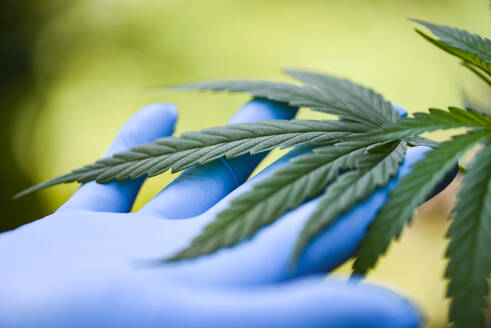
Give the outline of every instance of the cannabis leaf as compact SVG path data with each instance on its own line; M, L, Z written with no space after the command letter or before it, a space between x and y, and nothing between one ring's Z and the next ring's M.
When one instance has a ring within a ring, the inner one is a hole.
M179 137L170 137L158 139L154 142L138 146L126 151L114 154L112 157L104 158L69 173L30 188L14 196L19 197L43 188L56 184L77 181L82 183L93 180L103 183L114 180L121 181L128 178L135 179L144 175L153 176L162 173L171 168L173 172L182 170L196 163L203 164L223 156L227 158L232 158L248 153L253 154L279 147L283 148L292 147L307 143L318 144L332 142L349 135L367 131L367 127L359 123L347 121L283 120L273 120L256 123L235 124L222 127L204 129L199 132L190 132L184 133Z
M484 327L483 309L487 306L488 286L487 280L491 272L491 258L489 254L491 247L491 140L488 140L488 144L475 158L471 164L467 173L462 180L462 186L457 197L457 203L453 210L454 218L446 236L451 239L446 254L450 260L447 267L445 275L450 280L447 292L447 296L452 298L450 308L450 321L455 321L455 328L466 327Z
M430 30L439 40L433 38L417 29L415 31L427 40L443 50L463 60L466 67L470 67L473 71L477 69L482 69L489 77L491 74L491 41L486 38L460 29L433 24L418 20L412 20L415 22L424 26ZM483 74L484 78L489 81Z
M356 141L358 142L344 142L314 149L313 153L302 155L292 160L287 165L276 170L268 177L254 184L252 190L232 200L228 208L218 214L216 219L204 228L203 232L192 241L190 245L165 261L175 261L199 256L212 253L219 249L232 246L242 241L250 238L261 228L272 223L287 211L297 207L306 200L317 195L332 181L338 176L340 169L346 169L354 167L356 162L366 151L370 143Z
M120 181L128 178L135 179L144 175L152 176L162 173L170 168L175 172L197 163L202 164L223 156L230 158L247 153L255 153L279 147L292 147L306 143L319 144L338 141L342 137L367 131L397 121L398 114L390 103L372 90L342 79L320 74L296 71L288 71L290 75L314 85L297 86L292 84L261 81L224 81L200 83L174 87L180 89L225 90L233 92L249 92L254 96L287 103L293 106L304 106L321 111L342 116L345 120L335 121L304 121L300 120L278 121L233 125L186 133L179 138L172 137L160 139L152 143L142 145L100 160L48 181L32 187L14 196L17 198L40 189L57 184L77 181L82 183L94 180L103 183L115 180ZM433 143L419 136L409 136L408 140L413 145Z
M374 148L370 149L368 155L360 157L356 166L356 170L350 171L342 175L333 183L328 187L326 192L322 195L316 208L305 225L301 233L294 252L294 259L298 257L306 244L327 228L338 218L356 204L367 197L378 187L385 185L391 177L397 173L399 165L403 158L406 148L406 142L393 142Z
M297 107L308 107L314 110L341 116L346 119L361 123L369 127L378 127L396 121L399 117L398 113L393 109L392 105L379 94L370 89L357 85L349 81L331 76L315 73L287 70L288 74L302 81L312 85L299 86L285 83L248 80L229 80L209 82L205 82L175 86L174 89L225 91L239 93L249 93L255 97L284 102Z
M401 180L399 186L390 193L389 199L379 212L369 228L365 237L362 241L356 255L356 259L353 265L354 274L365 274L369 269L374 267L378 259L387 249L392 239L398 238L404 226L412 217L415 208L421 204L466 151L476 144L490 136L491 130L475 130L463 135L455 136L452 140L441 143L439 147L427 153L425 157L412 166L412 171Z
M377 120L379 125L397 121L400 117L398 113L394 110L392 105L389 101L385 100L383 96L369 88L364 87L347 80L324 74L295 70L285 70L287 74L300 81L315 86L331 99L333 99L353 111L363 112L368 109L374 113L378 113L380 115L373 115Z
M447 111L434 108L429 108L429 113L413 113L414 117L404 118L392 124L387 125L383 128L366 133L364 138L371 139L375 142L381 140L413 138L416 135L426 132L434 131L440 129L450 129L466 127L473 128L491 129L491 116L477 111L471 108L463 109L456 107L449 107ZM349 135L346 139L352 139ZM360 136L356 136L358 139Z

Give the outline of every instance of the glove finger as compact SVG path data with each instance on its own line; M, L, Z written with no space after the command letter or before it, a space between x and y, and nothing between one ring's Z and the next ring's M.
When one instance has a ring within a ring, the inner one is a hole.
M108 157L117 152L125 151L137 145L154 141L156 139L172 135L177 117L177 111L174 105L170 104L152 104L141 109L130 118L120 131L109 148L104 157ZM144 180L144 178L134 180L127 180L120 182L113 182L105 184L101 184L94 182L90 182L83 185L75 192L69 200L58 209L58 211L75 210L101 211L108 212L130 212L135 198Z
M175 180L139 210L139 214L154 215L165 218L186 218L195 216L203 213L244 182L264 157L268 154L264 152L259 154L242 156L228 160L222 158L203 165L196 165L187 169ZM275 119L292 119L296 113L297 109L281 103L255 99L249 102L240 109L230 120L228 124L247 123Z
M186 305L191 310L188 318L175 318L175 326L196 326L200 323L216 327L351 327L404 328L419 327L422 321L422 316L415 306L404 298L388 290L373 286L351 282L345 283L338 281L321 281L321 276L272 286L230 290L216 295L195 295Z
M403 108L397 105L393 104L392 103L393 108L398 112L400 117L405 118L403 117L407 117L407 111Z

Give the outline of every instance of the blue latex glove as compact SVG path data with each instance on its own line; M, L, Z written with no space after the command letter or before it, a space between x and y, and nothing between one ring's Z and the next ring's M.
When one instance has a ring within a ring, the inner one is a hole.
M101 185L93 182L85 184L54 214L0 235L0 327L314 327L418 327L422 319L418 310L405 299L385 289L365 284L324 279L323 272L330 271L352 256L367 227L401 176L407 173L410 165L421 158L427 149L422 146L409 149L398 175L384 188L377 191L341 218L307 247L300 258L299 268L294 274L288 269L289 258L300 229L315 207L316 199L285 215L274 224L265 228L252 239L209 256L150 268L136 265L140 259L153 259L168 256L182 248L236 196L250 189L251 182L244 182L264 155L244 156L226 162L221 160L188 169L136 213L128 213L143 181L139 180ZM177 114L173 105L155 104L146 107L132 117L115 139L106 155L172 134ZM287 106L260 100L255 100L245 105L229 123L250 122L268 119L291 119L296 110ZM260 179L298 153L295 149L252 180Z

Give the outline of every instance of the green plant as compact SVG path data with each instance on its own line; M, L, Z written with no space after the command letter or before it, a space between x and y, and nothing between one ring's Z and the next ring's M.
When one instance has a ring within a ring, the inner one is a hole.
M445 277L449 278L448 295L451 299L450 320L458 327L483 327L488 289L487 280L491 271L491 261L485 250L491 247L491 116L469 108L430 109L428 113L415 113L413 117L401 119L391 103L372 90L343 79L316 73L290 70L286 73L304 84L300 85L253 80L208 82L175 87L179 89L245 92L254 96L339 116L341 120L303 120L269 121L212 128L161 139L103 159L21 192L17 197L51 185L76 181L83 183L93 180L102 183L155 175L171 169L176 172L196 164L203 164L221 157L231 158L248 153L253 154L279 147L284 148L310 144L314 151L296 158L253 186L253 190L238 197L184 249L164 261L176 261L212 253L221 248L229 247L251 237L263 227L272 223L287 211L297 207L306 200L318 196L321 200L302 231L293 255L293 263L307 243L328 227L340 216L394 176L408 146L424 145L433 147L396 188L371 225L356 254L353 269L354 274L366 274L410 220L416 207L420 205L465 152L480 144L482 148L465 174L453 213L454 217L448 233L451 240L446 255L450 258ZM445 51L461 59L461 64L491 86L491 41L459 29L415 21L429 29L438 39L416 30L418 34ZM466 127L468 131L440 144L420 136L423 132Z

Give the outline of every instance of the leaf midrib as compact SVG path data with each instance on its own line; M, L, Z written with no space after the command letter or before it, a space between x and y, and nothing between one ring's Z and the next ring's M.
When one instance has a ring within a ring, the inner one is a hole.
M198 150L202 150L211 147L215 148L216 147L221 146L235 142L240 142L244 143L251 140L255 139L266 138L262 142L266 141L274 137L279 136L284 136L293 135L284 142L292 139L297 136L306 133L318 132L322 136L326 135L333 132L327 132L315 130L310 131L306 131L294 133L287 133L273 134L263 135L259 137L250 137L250 138L227 141L220 142L209 144L203 147L198 146L189 148L181 149L174 151L169 151L168 153L164 153L157 156L153 156L150 154L137 150L131 150L129 151L137 153L147 156L139 159L130 160L126 160L117 157L117 154L114 155L117 159L123 162L113 165L109 165L103 164L104 166L98 169L103 170L108 167L115 167L123 165L130 163L138 162L150 159L156 159L165 156L181 152L192 152ZM179 161L193 154L194 153L186 154L184 158L179 159ZM346 131L346 133L355 133L357 132ZM78 172L84 172L88 170L82 170ZM344 131L336 131L334 133L342 132ZM169 147L167 144L165 147ZM89 170L93 172L95 170Z

